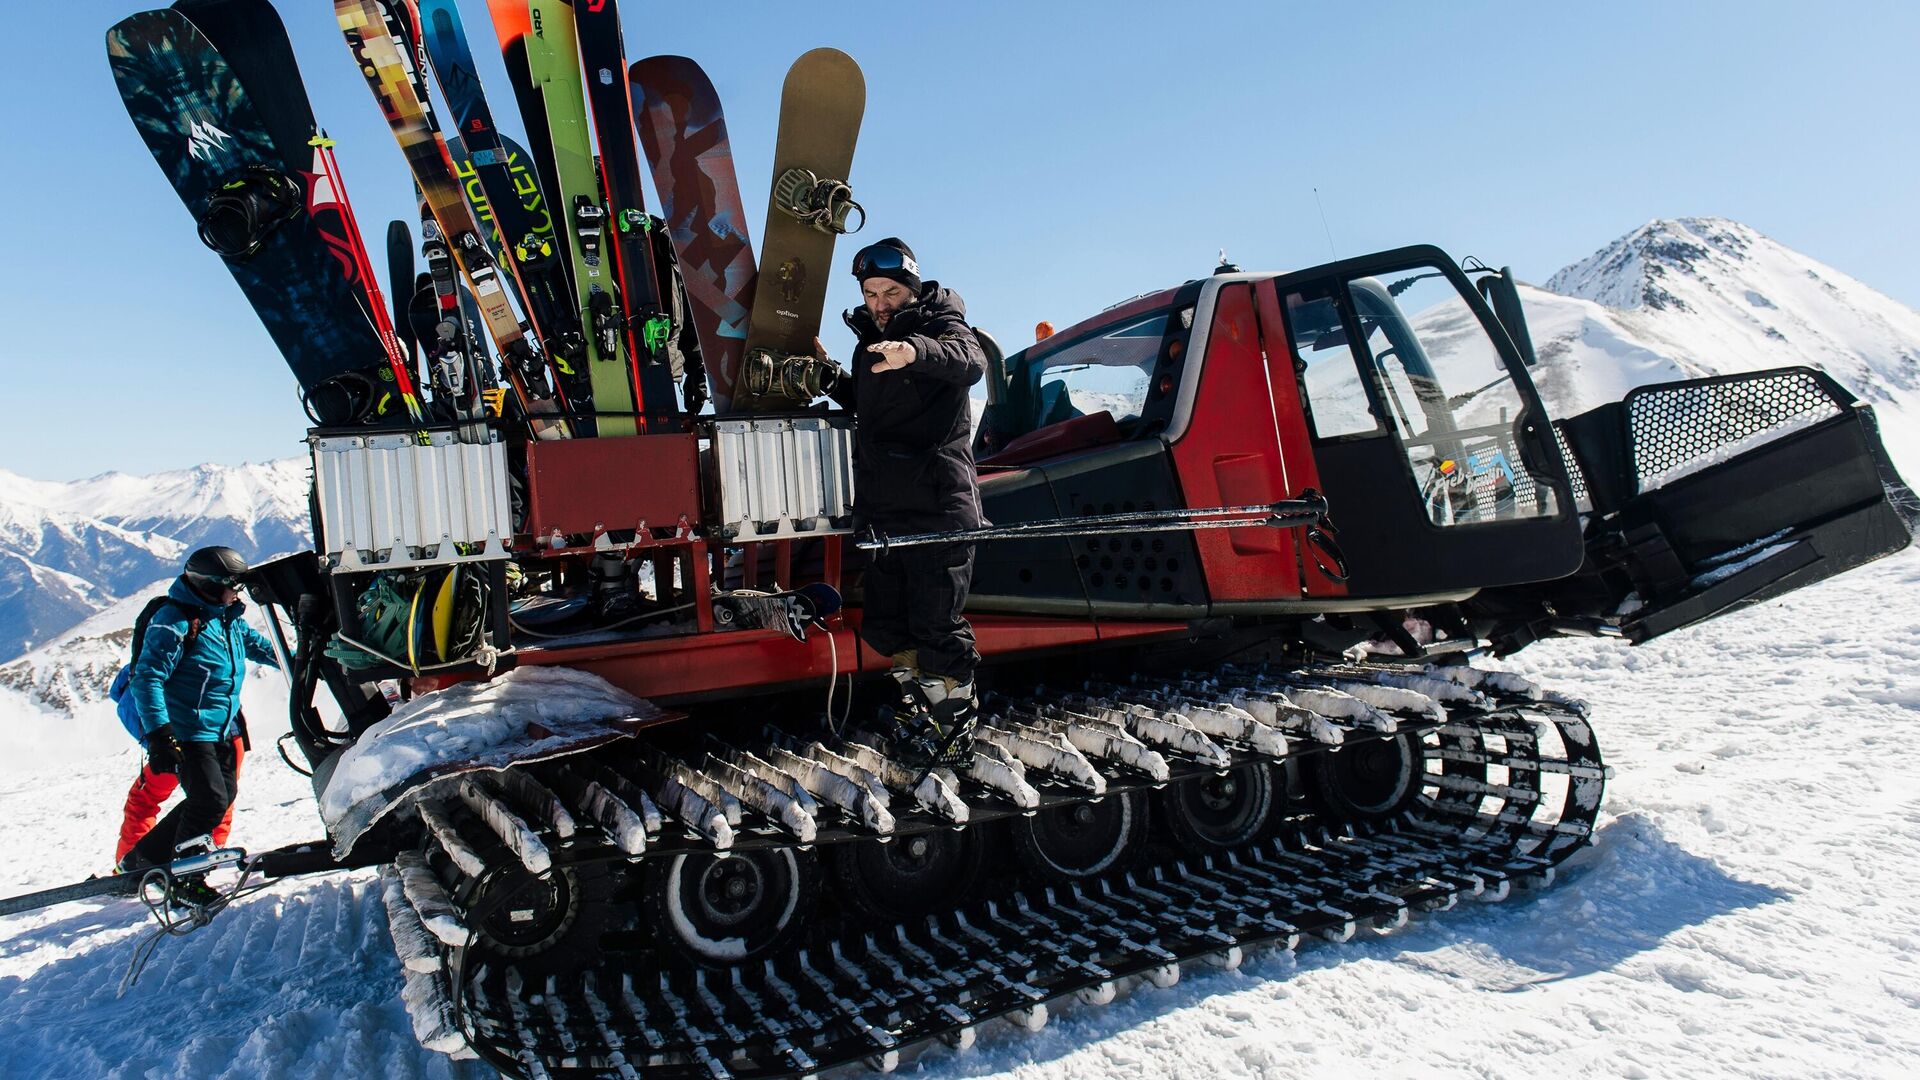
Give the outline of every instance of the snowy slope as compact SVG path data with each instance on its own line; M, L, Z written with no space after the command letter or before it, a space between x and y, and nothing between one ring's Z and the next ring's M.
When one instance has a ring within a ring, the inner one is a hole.
M1103 1010L1069 1010L1037 1036L998 1027L965 1055L936 1052L919 1063L918 1076L1090 1080L1172 1077L1907 1077L1920 1069L1920 888L1920 790L1914 783L1913 731L1920 718L1920 555L1908 553L1763 607L1635 649L1602 642L1537 645L1506 665L1591 700L1601 746L1616 769L1595 847L1575 857L1552 889L1423 918L1394 936L1252 957L1237 973L1191 970L1171 991L1140 990ZM206 932L163 944L155 963L123 999L114 994L146 917L132 901L76 904L0 922L0 1074L8 1076L301 1077L346 1066L353 1075L482 1076L415 1046L398 999L400 976L369 879L362 875L284 883L240 903ZM132 753L50 773L14 756L0 764L0 892L57 884L99 867L111 842L115 807L134 766ZM305 783L263 749L248 761L236 838L255 847L319 835ZM275 716L263 678L249 683L257 738Z

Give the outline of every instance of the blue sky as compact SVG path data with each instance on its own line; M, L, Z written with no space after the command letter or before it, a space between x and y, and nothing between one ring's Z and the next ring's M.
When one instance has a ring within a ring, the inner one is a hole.
M823 43L851 52L868 74L869 107L852 180L871 217L865 236L903 235L928 273L964 294L974 319L1016 348L1042 317L1063 325L1123 298L1207 272L1221 247L1247 269L1283 269L1420 241L1503 265L1536 282L1655 216L1718 215L1736 219L1920 307L1919 137L1913 111L1920 5L1739 3L968 3L805 6L744 0L679 5L629 0L623 6L629 57L682 52L708 68L724 100L747 205L764 206L781 78L793 56ZM16 36L0 64L0 202L8 211L0 290L8 331L0 346L12 409L0 433L0 468L50 480L298 454L305 425L289 372L219 260L206 249L121 109L101 38L141 0L76 0L37 30L31 50ZM404 163L322 0L281 0L317 116L332 132L359 217L380 266L385 220L412 216ZM519 133L481 0L461 0L498 116ZM858 299L850 276L830 296L828 344L843 357L847 342L835 313Z

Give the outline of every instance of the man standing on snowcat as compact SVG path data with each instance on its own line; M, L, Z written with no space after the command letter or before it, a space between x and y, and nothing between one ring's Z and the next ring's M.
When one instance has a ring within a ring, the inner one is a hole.
M247 661L277 665L277 656L268 640L241 618L245 606L239 598L247 561L230 547L208 547L193 552L167 594L169 602L157 610L145 631L139 656L133 661L128 692L137 704L152 769L176 772L186 796L139 841L121 864L126 872L158 865L211 848L210 834L225 817L236 795L237 756L235 743L240 717L240 691ZM212 898L204 882L194 881L175 886L184 899L201 903Z
M985 358L959 295L933 281L923 282L913 252L902 240L888 237L859 251L851 266L864 302L843 317L858 339L848 374L833 390L834 401L856 413L854 514L856 527L887 535L976 529L984 523L971 447L972 427L968 388L985 375ZM971 626L961 614L973 575L973 543L908 546L871 558L863 579L862 640L894 662L890 674L901 692L889 736L897 751L928 766L955 757L978 717L973 675L979 659ZM816 355L826 360L825 348L816 340Z

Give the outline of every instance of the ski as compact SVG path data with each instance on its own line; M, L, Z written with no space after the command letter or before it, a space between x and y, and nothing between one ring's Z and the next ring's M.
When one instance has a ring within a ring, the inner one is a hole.
M562 0L526 0L528 29L523 38L529 76L542 106L546 129L546 146L535 144L534 152L551 162L556 187L546 189L561 230L567 237L577 313L586 334L596 422L600 435L630 435L638 432L636 388L629 373L612 264L606 253L606 211L600 199L589 132L576 36L570 6ZM500 0L493 0L489 7L502 7Z
M694 60L679 56L654 56L633 64L629 75L636 125L662 206L662 215L676 255L715 408L722 413L730 410L754 298L757 271L721 103L707 75Z
M530 318L554 369L562 401L574 420L576 435L592 435L591 388L588 376L586 346L570 296L570 286L551 245L553 224L540 188L525 156L497 131L454 0L423 0L418 9L425 50L450 108L458 137L447 139L469 201L482 224L488 227L496 259L514 269Z
M385 0L334 0L337 20L407 159L414 178L448 242L501 355L503 365L538 438L562 438L570 434L560 406L548 384L543 360L524 332L509 300L510 279L504 278L482 239L481 228L467 204L450 154L417 95L411 69L415 66L387 25L387 16L393 5Z
M838 50L823 47L804 54L791 67L784 84L765 237L743 361L734 388L733 408L748 411L799 407L809 403L782 392L780 373L792 358L809 357L820 328L836 237L849 231L850 214L858 210L847 182L865 102L864 80L855 61Z
M371 421L381 385L391 379L388 354L370 314L367 285L338 253L352 246L335 204L313 205L312 128L289 120L278 125L284 139L299 138L296 147L275 142L276 125L255 105L252 91L209 38L179 11L164 9L132 15L108 30L107 47L116 85L143 141L201 229L202 239L218 252L294 373L308 411L317 423L337 425ZM280 72L271 94L306 105L296 69Z
M103 896L136 896L148 875L157 875L165 881L241 864L247 858L243 849L223 848L175 860L166 868L156 867L136 872L106 875L67 885L13 897L0 898L0 916L13 915L63 903Z
M651 232L653 219L646 213L631 97L627 88L625 56L617 0L588 0L573 7L595 138L600 151L601 174L613 239L610 246L622 309L613 314L620 319L638 398L647 404L645 422L656 428L670 423L674 412L676 372L667 361L675 329L666 297L672 286L662 275L654 257Z
M386 237L388 265L388 284L391 295L392 317L398 334L407 351L410 364L418 358L420 342L413 329L407 312L416 287L413 244L410 231L405 220L389 221Z
M332 140L322 131L310 139L314 159L309 207L328 209L342 217L346 239L336 252L346 269L363 284L366 309L387 354L394 392L398 393L408 418L417 423L424 419L423 404L413 381L411 355L400 338L386 300L382 293L344 186ZM390 411L389 402L376 401L375 414L385 415Z

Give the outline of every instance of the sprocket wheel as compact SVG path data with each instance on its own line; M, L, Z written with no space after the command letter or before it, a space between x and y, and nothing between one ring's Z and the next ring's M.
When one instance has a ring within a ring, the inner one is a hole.
M1238 848L1260 836L1269 822L1277 801L1279 782L1274 769L1267 762L1252 762L1221 775L1196 777L1164 789L1159 798L1158 819L1164 823L1171 841L1183 852L1210 852Z
M702 966L717 967L735 964L770 952L793 935L805 922L814 901L815 864L812 856L786 847L726 853L697 852L673 856L650 868L644 895L656 938L676 955Z
M1353 819L1377 820L1391 817L1403 810L1419 792L1425 758L1424 743L1416 736L1404 735L1353 743L1315 755L1313 767L1314 783L1327 809L1337 816Z
M1134 792L1109 795L1096 802L1083 802L1060 806L1015 820L1011 829L1017 858L1032 872L1053 881L1072 881L1090 878L1124 866L1144 839L1148 818L1145 800Z
M475 949L502 958L529 972L563 971L598 961L602 937L613 921L612 876L607 866L592 863L558 867L538 876L517 865L504 866L487 876L467 901L468 910L475 914Z
M970 828L962 830L944 829L893 838L885 843L875 840L837 845L831 857L835 881L840 898L861 916L891 922L949 909L970 895L984 875L988 845L981 829Z

